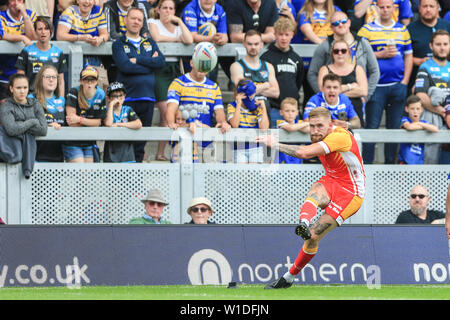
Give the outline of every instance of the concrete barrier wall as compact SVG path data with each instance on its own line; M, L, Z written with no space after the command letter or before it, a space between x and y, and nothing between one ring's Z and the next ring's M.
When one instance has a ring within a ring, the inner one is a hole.
M267 283L284 274L295 259L303 241L294 234L294 226L250 226L238 225L222 226L163 225L153 226L0 226L0 286L82 286L105 285L139 285L226 284L231 281L250 284ZM321 243L318 254L297 278L296 284L361 284L376 287L385 284L450 284L450 265L448 241L443 226L343 226L331 232Z

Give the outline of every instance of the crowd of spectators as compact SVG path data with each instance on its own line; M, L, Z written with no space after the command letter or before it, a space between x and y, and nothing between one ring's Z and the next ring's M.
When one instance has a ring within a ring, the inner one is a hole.
M288 131L307 131L308 111L322 105L331 111L336 125L351 129L380 127L384 112L386 128L413 130L447 130L450 117L450 61L450 15L447 1L431 0L359 0L355 1L325 0L41 0L2 0L0 4L0 38L12 42L21 42L26 45L18 55L3 54L0 66L0 101L8 104L9 116L14 117L13 105L21 106L21 100L15 99L15 88L10 81L13 74L23 74L28 81L26 104L41 106L48 125L58 129L62 126L122 126L134 129L151 126L155 107L159 109L161 127L175 128L186 126L194 133L196 127L219 127L224 132L231 128L282 128ZM37 161L93 162L143 162L145 142L125 143L106 143L104 148L95 141L68 141L63 143L38 142L36 154ZM180 42L187 45L205 41L211 42L219 47L229 43L241 43L247 54L241 59L220 57L216 68L207 74L196 71L190 59L164 56L157 44L163 42ZM405 145L386 143L384 152L385 164L450 163L450 149L448 144L408 145L409 154L420 152L418 157L404 157ZM87 43L95 48L112 41L111 56L84 56L79 86L67 87L68 59L52 40ZM265 162L260 145L247 144L235 147L235 162ZM195 161L214 161L213 143L204 142L193 146ZM197 106L207 101L195 119L183 117L182 107L186 104ZM297 44L318 44L312 57L303 56L290 45ZM363 156L365 163L374 163L374 144L364 143ZM168 141L160 141L154 159L166 161L165 152ZM228 87L220 88L217 83L219 69L223 70L228 79ZM223 101L223 89L234 91L233 101ZM420 118L414 117L412 105L420 104ZM176 161L176 143L170 142L172 149L171 161ZM206 23L213 24L213 32L204 32ZM11 126L3 120L2 127Z

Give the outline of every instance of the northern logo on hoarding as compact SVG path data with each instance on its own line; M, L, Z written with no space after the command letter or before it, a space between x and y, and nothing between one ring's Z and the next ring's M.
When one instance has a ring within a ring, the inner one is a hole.
M196 285L219 285L228 284L232 278L232 269L227 259L218 251L211 249L203 249L193 254L188 263L188 274L191 284Z

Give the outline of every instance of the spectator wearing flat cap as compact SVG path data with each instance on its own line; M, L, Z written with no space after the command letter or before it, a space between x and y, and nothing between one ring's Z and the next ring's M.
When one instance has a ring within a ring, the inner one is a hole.
M204 197L198 197L194 198L190 201L189 208L186 210L191 217L193 219L185 224L214 224L216 223L209 220L214 211L213 211L210 200Z
M143 216L136 218L130 220L129 224L171 224L171 221L161 219L161 217L164 207L168 205L168 202L165 201L160 191L156 189L151 189L148 193L147 197L141 200L142 203L144 203L146 212Z

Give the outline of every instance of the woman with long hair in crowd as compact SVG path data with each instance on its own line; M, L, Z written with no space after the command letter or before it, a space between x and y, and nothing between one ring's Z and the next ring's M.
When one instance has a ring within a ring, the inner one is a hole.
M92 66L86 66L82 71L80 75L80 86L71 88L66 98L66 121L69 127L96 127L100 126L102 121L106 115L106 99L104 90L98 86L98 79L99 75L97 69ZM94 157L97 152L97 148L94 141L68 141L63 144L64 157L67 162L89 163L94 162Z
M102 6L96 4L96 0L74 0L72 5L62 12L59 18L56 34L57 40L62 41L74 42L79 41L85 42L97 48L108 41L109 37L106 18ZM83 66L90 65L97 67L100 72L100 87L105 91L108 85L107 72L103 66L101 56L95 55L83 55Z
M2 140L1 148L8 147L8 152L13 158L17 157L18 152L22 152L21 158L22 164L22 171L27 180L30 176L34 166L36 149L36 144L34 140L30 135L35 136L45 136L47 133L47 125L42 106L35 98L28 97L29 89L29 81L25 74L16 74L11 75L8 86L8 91L9 97L0 105L0 128ZM20 136L20 146L13 140ZM21 159L13 159L16 161Z
M26 133L30 133L35 136L45 136L47 133L47 126L42 105L35 99L28 96L29 90L29 82L27 76L23 74L15 74L10 77L10 80L8 86L9 92L8 90L9 97L0 105L0 121L1 125L9 136L15 137Z
M30 97L37 99L43 108L45 116L48 126L58 130L65 124L65 98L59 95L58 70L53 65L44 65L40 70L36 76L34 86L34 93L30 94ZM64 160L61 143L54 141L38 141L36 159L37 161L54 162L63 162Z
M176 5L174 0L160 0L156 8L151 10L149 22L149 29L151 38L158 42L179 42L188 45L193 43L193 36L184 23L181 18L175 15L176 9ZM166 67L155 71L155 86L156 106L160 112L160 127L167 127L166 115L167 103L167 96L168 88L174 79L182 75L179 57L166 57ZM158 143L158 150L155 159L162 161L169 161L164 155L165 148L168 142L163 141Z
M336 11L341 11L336 5L335 7L333 0L306 0L302 8L298 13L299 25L300 31L303 35L302 43L310 43L319 44L333 33L331 29L330 19L332 14Z
M330 54L332 63L321 67L318 76L318 84L321 92L322 90L322 80L325 75L329 73L334 73L342 78L341 93L342 93L349 97L360 119L362 126L364 123L364 100L368 93L368 82L366 74L364 70L360 65L351 63L351 55L349 46L345 40L338 40L333 43Z
M333 34L331 27L330 20L333 13L341 10L335 6L333 0L306 0L304 4L298 13L297 17L298 19L298 32L295 38L295 42L309 44L319 44L325 40L329 35ZM314 91L311 86L306 77L304 77L303 84L304 98L303 107L305 107L308 100L314 95ZM308 72L311 60L311 56L303 58L305 74Z

